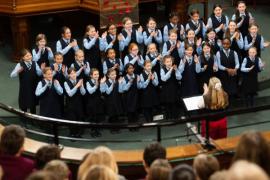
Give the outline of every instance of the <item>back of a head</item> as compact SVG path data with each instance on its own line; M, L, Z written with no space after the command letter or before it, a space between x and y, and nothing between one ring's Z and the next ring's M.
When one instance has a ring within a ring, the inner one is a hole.
M64 162L60 160L53 160L49 162L45 165L44 170L54 173L58 178L58 180L63 180L68 179L69 175L69 171L68 167L65 162Z
M192 167L186 164L182 164L177 166L172 170L172 171L170 175L170 180L196 180L196 176L194 171L193 171Z
M169 164L168 160L162 159L157 159L151 164L150 169L148 175L148 180L168 180L169 178L170 173L172 169L171 165Z
M111 169L103 165L94 165L85 172L82 177L82 180L117 180L119 179L117 174Z
M236 162L235 162L229 170L228 173L226 180L269 180L268 176L267 175L263 170L262 168L261 168L257 165L253 163L248 162L248 161L241 160Z
M266 140L261 134L260 132L252 131L248 131L242 134L238 144L236 150L233 160L234 162L238 160L246 160L250 162L252 162L258 165L264 169L269 175L270 173L270 163L269 165L270 159L270 154L269 145Z
M24 143L25 133L24 129L17 125L10 125L5 127L2 133L0 143L0 152L4 154L12 155L16 155L20 151L23 146Z
M204 154L199 154L201 155L196 156L193 162L193 167L196 173L196 174L200 179L201 180L208 180L210 176L214 173L219 170L219 163L217 159L213 156L208 155Z
M151 166L152 162L156 160L157 159L166 159L166 149L159 143L152 143L145 147L143 155L143 159L145 163L146 166L149 167Z
M27 179L28 180L60 180L51 172L45 171L41 170L43 171L37 171L31 174Z
M228 173L228 171L227 170L223 170L221 171L217 171L213 174L210 176L209 180L226 180Z
M60 159L60 149L55 145L47 145L38 149L38 150L35 156L36 162L36 168L38 169L42 169L49 161L54 160Z

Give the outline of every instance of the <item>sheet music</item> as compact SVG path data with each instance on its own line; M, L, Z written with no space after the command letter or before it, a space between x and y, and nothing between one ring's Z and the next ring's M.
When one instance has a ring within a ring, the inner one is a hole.
M203 96L196 96L188 98L183 98L183 100L187 110L188 111L196 110L205 108L205 105Z

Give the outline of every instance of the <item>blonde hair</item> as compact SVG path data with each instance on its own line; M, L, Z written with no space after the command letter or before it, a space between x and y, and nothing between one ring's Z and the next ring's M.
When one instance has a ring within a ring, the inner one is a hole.
M207 94L204 95L205 104L206 108L213 110L225 109L229 104L228 99L228 94L223 90L221 82L217 77L212 77L211 79L210 77L208 88L209 89L207 93Z
M45 165L44 170L51 172L57 176L59 180L65 180L69 178L69 171L68 167L65 162L64 162L60 160L53 160L49 162Z
M80 166L78 172L78 179L81 179L83 175L91 166L96 165L105 165L105 166L110 168L111 169L117 174L118 174L118 167L116 161L112 152L109 148L102 146L100 146L95 149L94 149L92 153L89 154L85 160Z
M95 165L91 167L85 172L85 173L82 178L82 180L113 180L117 180L119 179L116 173L111 169L110 168L103 165Z

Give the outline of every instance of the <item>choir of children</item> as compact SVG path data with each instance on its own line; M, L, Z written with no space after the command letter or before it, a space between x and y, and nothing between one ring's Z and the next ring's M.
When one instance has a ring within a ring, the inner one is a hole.
M77 121L86 119L96 123L100 122L107 116L110 123L118 122L119 116L127 115L129 123L137 122L138 112L142 112L147 122L152 122L154 109L162 105L165 109L167 119L177 119L177 103L181 97L194 96L203 92L203 84L208 82L211 77L216 76L220 78L224 88L230 98L234 98L239 91L238 75L242 74L243 93L247 103L252 105L254 97L257 91L258 73L263 70L264 64L260 58L262 50L269 45L258 32L259 28L251 14L246 9L246 4L241 0L237 5L237 9L231 20L222 12L222 7L218 4L214 5L213 13L209 18L206 26L200 18L200 12L195 9L191 11L189 20L185 27L179 23L178 13L171 13L169 17L169 23L164 26L162 35L155 19L150 17L144 31L140 25L137 30L133 25L131 19L127 17L123 19L123 28L118 35L116 24L110 24L100 38L99 33L92 24L87 26L83 42L83 50L80 50L77 41L71 37L71 30L67 27L62 27L62 37L56 44L56 52L54 57L50 48L46 46L46 38L45 34L39 34L36 39L36 46L31 53L27 50L22 51L21 61L11 73L11 77L19 76L20 81L19 102L20 109L26 112L29 108L31 113L35 113L38 96L40 103L40 114L44 116L69 119ZM81 136L79 128L70 128L71 135L77 137ZM100 132L93 128L92 137L100 136ZM103 51L107 53L105 57L101 56ZM43 79L38 83L42 74L43 69ZM63 96L67 96L65 104Z

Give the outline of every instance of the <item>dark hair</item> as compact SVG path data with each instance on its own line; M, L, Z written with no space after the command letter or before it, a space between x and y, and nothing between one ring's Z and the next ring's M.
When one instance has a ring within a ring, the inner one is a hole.
M91 31L89 30L95 28L95 26L91 25L87 25L85 31L85 36L83 37L87 37L88 36L87 33L89 31Z
M171 12L169 15L169 19L170 19L176 16L177 17L178 17L178 13L176 12Z
M223 37L222 43L226 40L228 40L231 44L231 39L229 37L225 37L224 39Z
M125 65L124 71L127 72L127 71L129 67L133 67L134 69L134 65L130 63L129 63Z
M270 159L270 150L269 145L267 141L262 135L260 132L252 131L248 131L242 134L237 146L236 149L233 159L234 162L238 160L246 160L248 161L256 164L263 168L268 175L270 175L270 163L269 165Z
M163 58L162 63L163 61L163 65L166 59L171 59L173 64L174 62L174 57L170 55L165 55Z
M200 14L198 9L192 9L190 13L190 16L193 16L195 14Z
M70 67L67 72L69 76L69 74L73 71L76 72L75 68L71 67Z
M109 23L106 27L107 32L111 26L115 26L117 30L117 25L114 23Z
M17 125L9 125L5 127L2 133L0 143L0 152L4 154L12 155L16 155L23 146L24 142L25 134L25 132L23 128Z
M214 29L212 28L208 28L206 32L206 34L210 33L211 32L215 32L216 33Z
M151 20L156 22L155 18L151 17L149 17L147 21L147 25L149 22L150 20L151 22Z
M28 53L32 54L31 53L29 49L22 48L24 49L21 49L20 53L20 57L21 59Z
M45 171L37 171L33 173L25 180L58 180L58 179L54 173L53 172Z
M144 66L149 63L152 64L150 60L145 60L144 62Z
M143 155L143 159L145 163L146 166L150 167L153 161L155 161L157 159L166 159L166 150L161 144L156 142L156 143L149 144L149 145L145 147Z
M107 75L108 77L112 72L116 72L116 70L112 68L110 68L109 70L108 68Z
M106 57L108 56L109 51L113 50L115 53L115 49L111 48L108 48L105 53Z
M193 31L194 33L195 37L194 38L194 42L196 45L197 39L195 32L193 29L188 29L186 32L186 36L187 36L187 34L191 31ZM186 46L188 43L188 37L186 37L185 40L184 41Z
M236 18L237 21L240 17L240 13L238 9L236 8L235 14ZM245 1L239 1L237 2L237 6L238 8L239 4L243 4L242 3L246 5ZM248 14L247 9L245 9L245 14Z
M63 34L67 31L65 30L71 29L69 27L65 26L64 25L61 29L61 34Z
M203 49L206 45L207 46L210 48L210 56L212 57L214 54L212 50L212 48L209 42L203 42L202 47ZM204 58L202 58L202 62L206 63ZM203 53L202 51L202 55L205 55Z
M63 58L63 54L59 52L55 52L54 54L54 58L57 56L62 56Z
M36 164L36 168L39 169L43 169L46 164L47 163L52 160L60 159L60 149L55 145L47 145L38 149L38 150L35 156Z
M90 72L90 76L91 74L92 76L95 71L99 72L100 71L96 68L92 68Z
M255 23L251 23L249 26L250 29L252 26L257 26L255 27L259 28L259 25L258 24L254 22Z
M231 38L230 37L230 31L228 27L225 33L225 37ZM237 25L236 21L232 20L230 20L228 24L232 23L232 22L236 24ZM239 31L236 25L236 32L240 32Z
M214 10L218 7L222 9L223 9L221 5L222 4L214 4L213 8L213 12L212 15L214 15Z
M196 176L194 171L193 171L192 167L186 164L182 164L177 166L171 171L170 178L170 180L196 180Z

